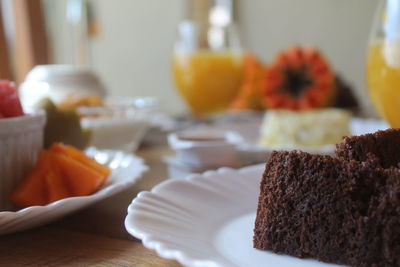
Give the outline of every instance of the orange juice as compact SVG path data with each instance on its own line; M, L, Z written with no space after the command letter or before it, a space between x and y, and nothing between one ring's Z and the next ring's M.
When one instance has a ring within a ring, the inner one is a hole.
M202 115L224 111L230 104L233 99L236 95L242 79L243 67L243 56L240 54L236 54L225 52L201 51L187 54L175 54L173 60L173 72L176 85L179 92L191 109L194 114L198 115Z
M400 127L400 42L378 42L371 45L369 49L367 65L367 78L370 96L377 110L388 122L393 127Z

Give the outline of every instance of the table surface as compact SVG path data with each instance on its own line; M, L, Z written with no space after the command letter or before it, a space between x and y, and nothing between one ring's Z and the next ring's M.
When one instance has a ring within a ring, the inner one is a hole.
M127 207L138 192L150 189L157 184L168 178L167 167L162 161L162 157L173 154L166 144L166 135L159 132L147 135L147 141L134 153L145 160L150 169L139 182L132 187L120 193L95 204L90 207L47 225L33 229L0 237L0 266L7 266L181 266L177 262L160 258L154 251L146 249L141 242L128 234L124 226L124 220L127 214Z

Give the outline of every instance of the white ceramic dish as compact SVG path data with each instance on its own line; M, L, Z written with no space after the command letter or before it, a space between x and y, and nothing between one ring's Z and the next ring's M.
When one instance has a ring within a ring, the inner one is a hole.
M252 120L249 119L243 122L237 121L220 125L201 127L196 128L195 131L210 132L229 132L233 137L231 142L209 142L205 146L204 142L176 142L179 133L174 133L169 135L169 142L171 147L176 149L177 153L175 162L178 161L192 172L197 172L198 170L213 169L224 166L242 166L261 163L266 161L267 157L271 154L273 150L291 150L298 149L312 153L325 154L333 154L335 149L335 145L328 145L314 148L290 147L273 148L261 147L258 142L260 127L262 121L256 118ZM385 121L378 119L370 119L352 118L350 122L350 130L353 135L359 135L373 132L389 128L389 126ZM221 151L223 151L223 155L219 155ZM184 133L192 130L188 130L183 132Z
M106 107L79 107L77 110L78 114L82 116L81 123L82 127L90 131L91 135L88 145L103 149L108 149L121 150L129 152L135 151L140 144L151 124L150 120L158 105L158 100L151 97L127 97L123 98L105 98ZM118 138L110 138L110 136L118 136Z
M143 162L143 160L131 154L126 154L120 151L104 150L98 150L94 148L88 148L87 154L93 157L99 162L108 166L113 170L105 185L100 190L93 194L88 196L67 198L49 204L45 206L34 206L22 209L15 212L9 211L0 212L0 235L24 230L45 224L78 210L88 206L100 200L115 194L132 185L137 181L148 168Z
M320 154L334 154L335 149L335 145L327 145L313 148L295 147L290 147L272 148L262 147L257 144L257 140L250 139L246 139L245 141L237 146L237 156L239 161L243 164L254 164L258 163L265 162L268 156L275 150L292 150L296 149L304 151L311 153ZM379 130L384 130L390 127L385 121L378 119L374 119L352 118L350 121L350 131L352 135L360 135L375 132ZM253 130L251 129L243 129L244 133L242 132L244 136L249 135L245 132Z
M211 169L223 166L231 166L237 162L236 149L237 144L243 143L243 138L235 132L203 128L195 129L168 134L168 143L172 149L176 150L178 160L192 168L202 169L207 168Z
M103 149L109 149L120 150L128 152L134 152L140 144L149 127L149 123L143 118L110 118L104 117L102 118L85 118L81 119L82 128L90 131L89 146L94 146Z
M259 191L259 183L265 165L257 165L237 170L224 168L217 171L207 172L201 175L193 175L184 180L168 180L153 188L152 192L141 192L133 201L129 207L125 223L127 231L135 237L141 239L145 247L155 250L162 257L176 260L186 266L204 267L231 266L295 267L300 266L314 267L321 266L338 266L320 262L310 259L300 259L257 250L252 247L253 226Z
M22 104L26 108L31 108L41 99L46 97L50 98L53 102L58 103L71 93L88 94L93 94L105 97L106 91L100 79L94 72L87 68L79 67L72 65L58 65L50 64L48 65L39 65L34 67L27 75L24 82L20 85L19 92Z
M273 150L276 150L276 148L271 148L261 147L256 144L257 140L248 139L238 147L238 158L244 163L256 163L265 162L266 158L270 155ZM350 121L350 131L352 135L360 135L375 132L379 130L384 130L390 127L386 122L380 119L376 119L352 118ZM323 154L333 154L335 149L335 145L327 145L323 146L314 148L288 147L280 149L290 149L288 150L298 149L312 153ZM251 129L243 130L246 131L251 131ZM240 133L245 135L247 133Z
M11 193L12 189L22 180L35 163L43 147L43 130L46 119L44 112L40 111L33 112L29 112L23 116L8 118L4 118L0 119L0 211L13 208L13 204L7 200L7 196Z

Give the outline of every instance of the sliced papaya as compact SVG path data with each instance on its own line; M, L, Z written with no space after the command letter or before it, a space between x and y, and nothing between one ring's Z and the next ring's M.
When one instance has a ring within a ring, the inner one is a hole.
M48 202L48 194L45 177L50 163L49 159L50 157L48 151L42 151L39 158L37 163L25 179L14 189L12 193L9 197L9 200L21 207L33 206L38 205L46 205Z
M92 169L88 166L83 163L65 155L52 152L53 157L54 161L60 170L64 179L65 184L73 196L82 196L89 195L95 192L104 182L107 177L97 171Z
M65 198L75 196L83 196L91 194L98 190L100 186L104 183L110 173L107 167L101 165L86 156L86 155L72 147L59 144L52 146L52 150L45 150L41 153L36 165L22 182L17 186L9 197L10 201L21 207L37 205L44 205Z
M46 187L47 187L48 195L48 201L49 203L72 196L72 193L70 193L68 188L60 171L57 164L54 164L54 159L50 158L52 164L50 166L45 175Z
M72 146L65 145L61 143L53 143L50 149L50 151L56 152L72 158L76 160L106 176L110 176L109 175L111 171L108 167L97 162L94 159L90 158L81 151L76 148Z
M262 101L267 108L276 109L302 110L316 108L322 108L328 106L334 100L336 91L335 80L335 75L328 62L320 52L315 47L305 47L295 46L287 50L282 51L268 67L262 87Z
M261 100L261 96L262 80L265 74L265 69L263 65L259 62L255 56L249 53L245 56L244 67L244 74L243 81L236 97L232 103L230 108L237 110L264 110L265 108L264 104Z

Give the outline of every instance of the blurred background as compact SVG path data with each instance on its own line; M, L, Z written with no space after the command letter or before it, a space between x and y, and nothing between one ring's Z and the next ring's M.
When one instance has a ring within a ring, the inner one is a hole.
M49 63L86 65L91 67L101 78L109 92L115 96L154 96L161 99L161 109L171 114L180 114L186 112L187 108L175 89L171 73L173 45L177 37L178 23L186 18L197 19L207 15L209 10L208 1L200 0L120 0L116 1L102 0L42 0L0 0L3 26L4 31L0 33L0 78L7 78L22 82L27 72L35 65ZM365 84L365 73L366 49L374 11L377 4L377 0L303 0L299 1L287 0L233 0L230 11L237 26L244 49L252 52L263 62L270 61L277 52L293 44L314 45L326 56L334 69L352 86L357 97L362 105L362 112L366 115L373 115L374 111L368 100Z

